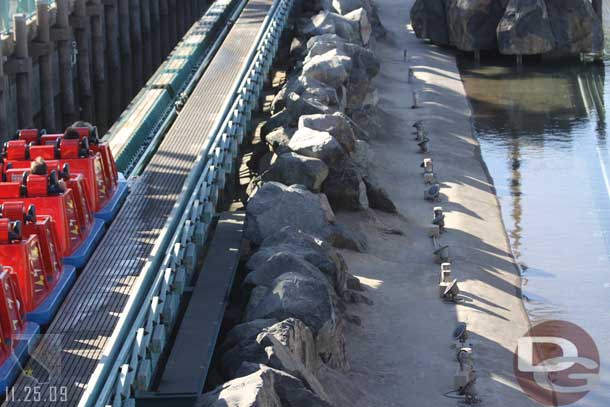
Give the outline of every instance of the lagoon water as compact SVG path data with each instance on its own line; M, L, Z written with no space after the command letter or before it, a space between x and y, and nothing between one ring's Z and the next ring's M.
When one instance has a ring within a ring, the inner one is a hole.
M495 184L505 224L515 255L523 270L523 296L532 323L557 319L572 322L584 328L595 340L601 356L601 384L576 406L606 407L610 405L610 133L606 120L606 106L610 106L610 65L548 62L526 66L518 73L512 59L483 61L481 67L474 67L467 57L460 61L462 74L473 112L473 126L481 146L483 157Z

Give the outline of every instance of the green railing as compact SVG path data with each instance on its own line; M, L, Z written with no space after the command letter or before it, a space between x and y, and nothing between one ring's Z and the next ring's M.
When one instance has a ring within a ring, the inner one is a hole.
M36 11L36 0L0 0L0 32L8 32L12 31L12 15L23 13L27 15L33 15Z

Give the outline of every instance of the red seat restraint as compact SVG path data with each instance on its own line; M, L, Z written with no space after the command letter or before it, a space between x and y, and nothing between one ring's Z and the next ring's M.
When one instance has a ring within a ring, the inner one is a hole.
M59 279L62 267L61 262L61 257L58 252L59 248L59 244L53 219L47 215L43 215L37 216L34 205L30 205L27 211L24 201L5 202L0 207L0 217L12 221L19 221L23 222L22 231L22 235L26 240L32 236L37 236L40 244L44 276L49 287L54 287Z
M10 223L9 219L0 219L0 244L5 244L9 243L9 233Z
M26 144L32 144L30 143L39 144L40 142L40 133L38 129L23 129L18 131L18 139L26 142Z
M3 218L14 221L18 220L24 222L25 222L27 217L26 210L24 202L15 201L13 202L7 202L0 206L1 210L0 216Z
M37 159L35 158L42 157L45 161L49 160L53 160L57 159L55 147L52 145L30 145L29 148L29 154L32 159Z
M22 190L20 182L5 182L0 184L0 198L8 198L12 199L21 197L21 192Z
M46 197L48 194L48 177L41 175L34 175L30 174L27 179L26 188L28 197Z
M60 146L60 159L76 159L81 158L79 154L81 148L81 144L79 140L68 140L62 139Z
M43 145L55 145L55 144L57 140L58 139L63 137L63 134L47 134L49 135L45 135L41 136L40 144Z
M7 244L0 244L0 263L5 264L11 264L13 271L17 276L19 289L24 302L25 312L31 312L41 304L48 296L52 289L47 280L44 271L44 267L40 242L38 235L31 235L28 238Z
M5 143L5 158L8 160L29 160L28 147L24 140L12 140Z
M16 275L10 267L3 267L0 273L0 325L3 337L2 347L6 346L10 349L14 344L13 338L17 337L23 331L25 324L25 309L19 288Z

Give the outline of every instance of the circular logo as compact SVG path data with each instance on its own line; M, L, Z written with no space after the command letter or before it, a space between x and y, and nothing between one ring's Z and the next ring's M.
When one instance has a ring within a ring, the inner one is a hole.
M539 324L530 329L523 337L519 339L513 362L514 371L518 382L525 393L541 404L549 406L563 406L571 404L585 397L588 393L599 381L600 360L598 349L590 335L580 327L572 323L554 320Z

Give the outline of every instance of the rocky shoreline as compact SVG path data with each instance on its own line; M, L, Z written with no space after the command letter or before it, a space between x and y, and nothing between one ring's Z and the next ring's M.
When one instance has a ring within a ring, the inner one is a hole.
M549 57L576 57L583 53L600 54L603 49L603 33L601 16L597 14L589 0L493 0L489 1L473 0L417 0L411 11L412 26L418 38L428 39L435 44L454 47L463 51L496 51L506 55L543 55Z
M334 210L358 211L373 208L396 213L396 206L368 172L369 146L366 140L382 128L375 121L378 96L371 80L379 73L380 63L369 47L372 41L385 35L374 6L369 0L335 0L331 2L298 2L278 60L287 68L283 83L268 105L267 117L256 130L254 155L249 164L254 176L247 188L246 221L245 235L250 247L250 253L244 263L243 278L237 294L245 305L239 310L238 323L227 332L217 352L217 380L226 382L203 396L198 406L318 406L345 405L346 388L335 383L347 383L344 374L350 369L344 339L347 324L359 325L359 318L347 311L347 304L371 304L359 280L351 274L338 248L361 252L366 251L367 243L364 235L337 222Z

